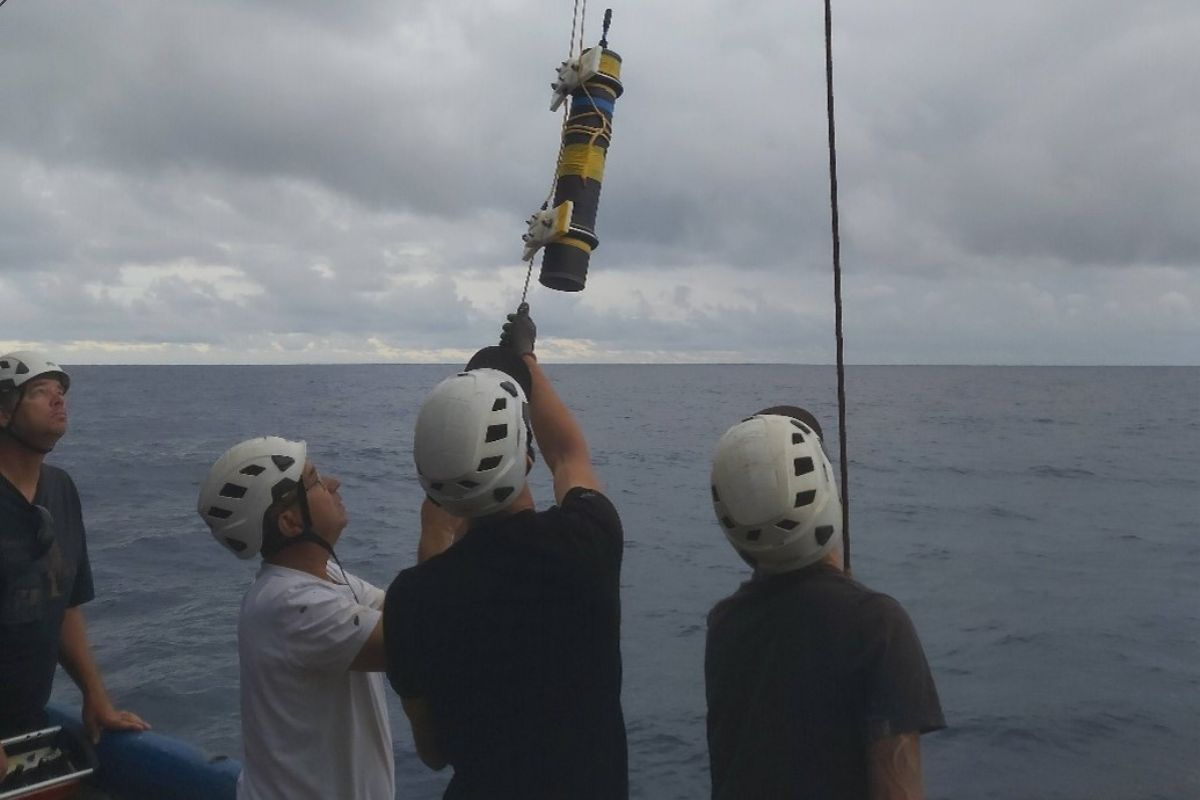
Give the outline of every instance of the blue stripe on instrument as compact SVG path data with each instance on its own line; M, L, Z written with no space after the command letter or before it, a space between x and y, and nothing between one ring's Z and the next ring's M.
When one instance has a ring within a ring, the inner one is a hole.
M571 113L575 113L577 106L590 107L606 112L610 115L614 114L615 106L615 102L595 97L590 97L572 97Z

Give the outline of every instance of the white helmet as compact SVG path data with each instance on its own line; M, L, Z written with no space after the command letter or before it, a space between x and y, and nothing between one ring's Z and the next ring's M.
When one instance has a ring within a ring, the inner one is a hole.
M516 380L500 370L484 368L462 372L443 381L434 388L421 407L416 424L413 453L421 485L432 500L457 516L475 518L498 512L517 499L526 482L526 456L528 439L526 395Z
M818 434L807 424L793 417L774 414L759 414L746 419L729 429L717 444L711 476L714 510L726 536L742 558L763 573L780 573L798 569L819 561L840 542L841 500Z
M215 539L241 559L253 558L261 551L263 541L265 516L270 506L299 484L306 461L306 442L291 441L278 437L260 437L242 442L232 447L215 463L201 487L197 508L198 512L208 525Z
M56 363L37 351L18 351L0 357L0 392L18 389L34 378L45 375L53 375L59 379L65 392L69 388L70 379L67 373Z

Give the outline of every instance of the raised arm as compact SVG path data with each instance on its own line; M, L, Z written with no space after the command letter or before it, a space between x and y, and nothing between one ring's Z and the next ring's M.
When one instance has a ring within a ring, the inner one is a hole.
M601 489L592 467L586 441L582 431L574 417L561 400L541 368L533 351L536 338L536 326L530 317L528 305L523 303L516 313L508 315L508 321L503 327L501 345L520 355L531 372L530 410L533 433L543 457L553 476L556 501L561 503L570 489L577 487Z
M532 426L538 446L553 476L556 502L561 503L570 489L578 487L601 490L601 485L593 470L586 441L575 418L563 403L532 353L523 357L530 367L533 389L530 404Z

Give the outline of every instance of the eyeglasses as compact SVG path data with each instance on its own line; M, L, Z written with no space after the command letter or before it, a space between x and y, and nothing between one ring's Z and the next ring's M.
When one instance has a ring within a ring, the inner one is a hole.
M51 549L55 539L54 519L50 511L42 505L34 505L39 517L37 530L35 534L36 553L35 557L39 558Z
M298 502L315 488L319 486L326 488L319 474L313 469L314 478L311 483L305 484L303 474L296 483L273 502L270 510L279 513Z

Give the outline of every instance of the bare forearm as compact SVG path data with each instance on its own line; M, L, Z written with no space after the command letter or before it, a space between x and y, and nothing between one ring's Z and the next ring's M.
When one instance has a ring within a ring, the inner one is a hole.
M60 634L59 662L67 672L84 695L98 698L107 696L103 681L94 661L88 639L85 620L82 611L79 607L72 607L65 612Z
M142 731L149 729L150 725L132 712L116 710L112 704L92 655L82 610L77 607L68 609L64 616L60 636L59 662L69 674L83 695L81 717L85 728L94 744L98 742L102 729Z
M565 459L575 455L587 459L587 444L582 431L574 417L559 397L535 358L531 354L524 357L525 363L529 366L532 380L532 396L530 400L531 421L538 446L551 472Z
M919 737L918 733L908 733L890 737L871 743L869 751L869 770L870 800L923 800L923 792Z

